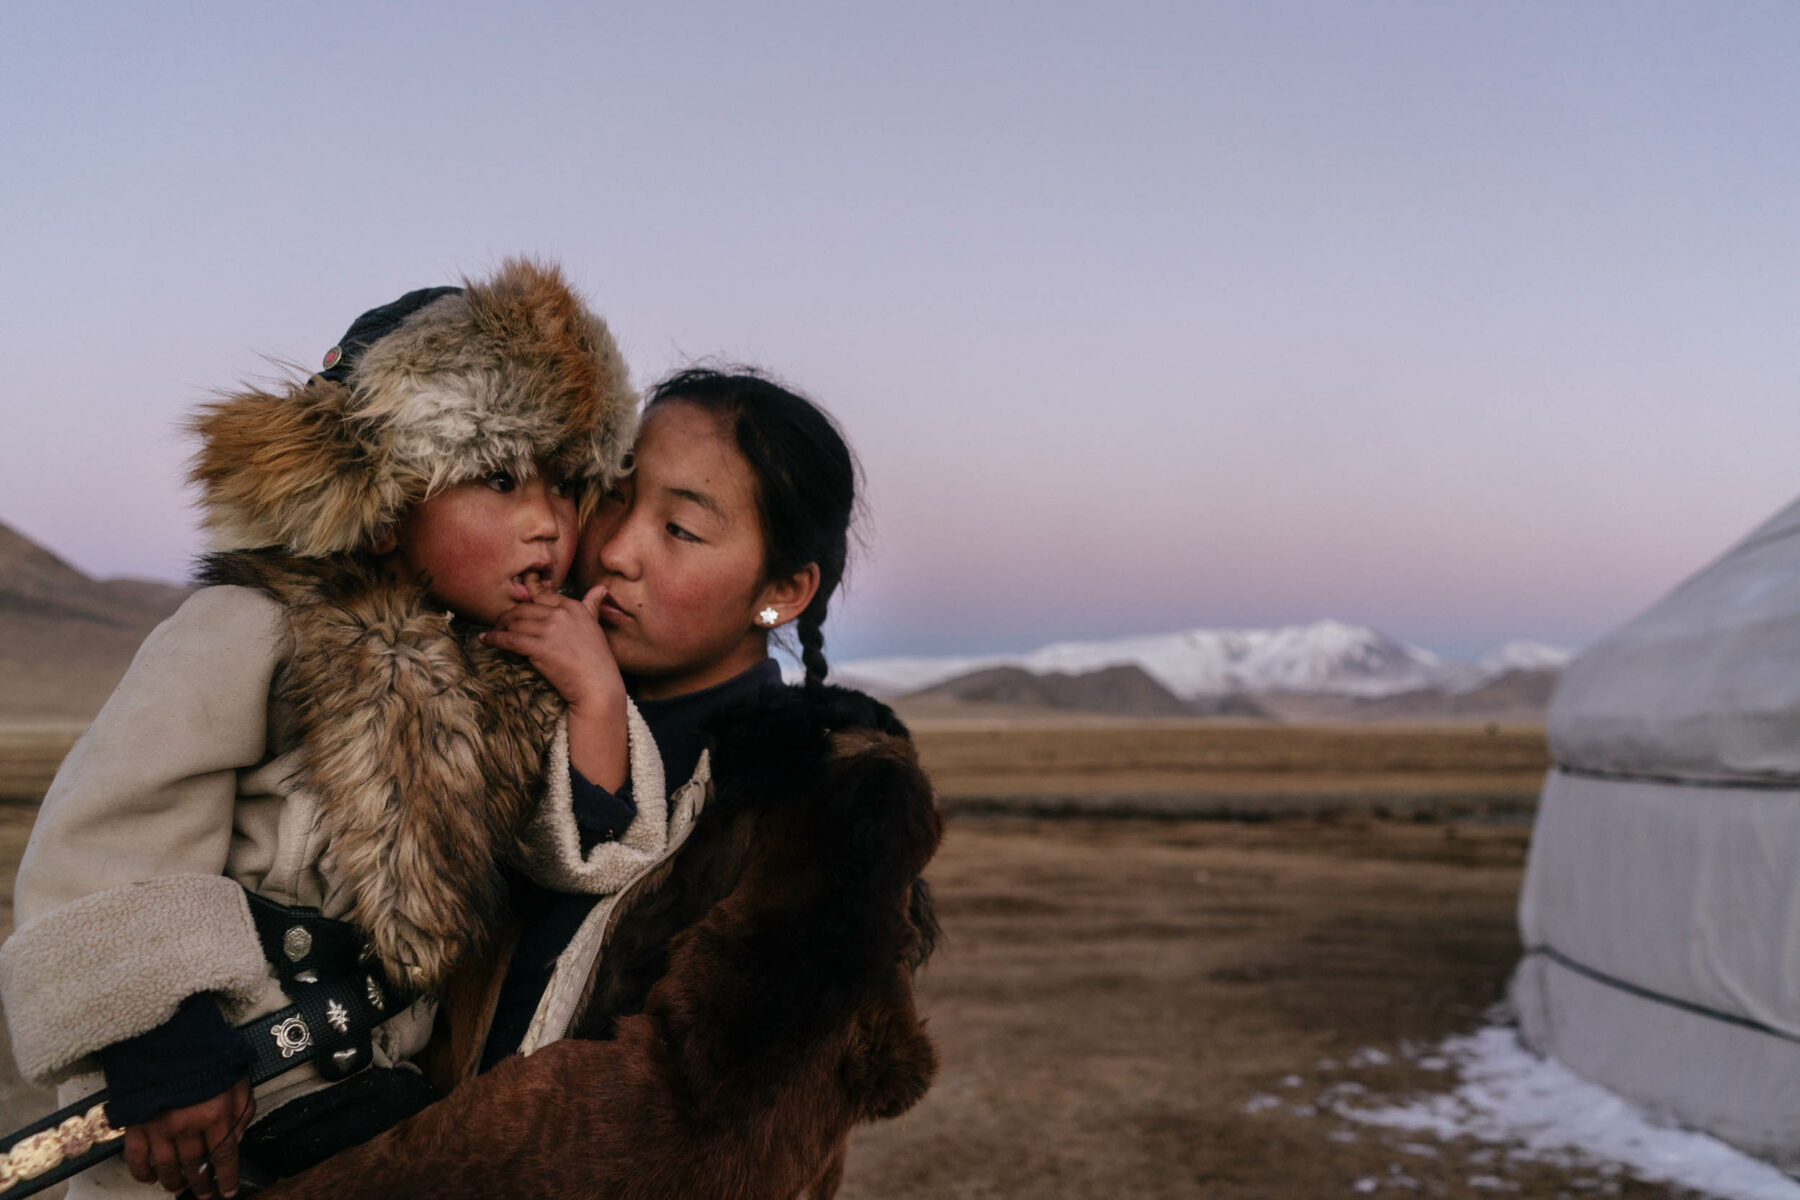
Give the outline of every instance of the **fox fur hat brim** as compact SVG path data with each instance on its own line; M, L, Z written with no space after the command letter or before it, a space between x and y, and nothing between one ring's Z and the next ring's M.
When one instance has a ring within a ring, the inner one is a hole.
M370 549L414 505L447 487L502 470L527 478L547 459L563 477L587 481L584 519L600 491L619 477L630 451L638 406L620 353L606 326L570 289L555 266L509 259L495 275L428 302L366 348L343 383L315 375L280 387L231 393L201 408L189 425L202 441L189 477L202 489L203 522L218 550L276 547L307 557Z

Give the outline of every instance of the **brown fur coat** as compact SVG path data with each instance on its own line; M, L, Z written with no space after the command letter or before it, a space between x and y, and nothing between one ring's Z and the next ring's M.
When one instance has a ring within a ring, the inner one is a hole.
M623 904L571 1038L506 1061L401 1126L263 1194L271 1200L301 1196L380 1200L402 1197L716 1197L725 1200L823 1198L837 1191L848 1131L859 1122L899 1115L924 1095L936 1060L913 1002L912 975L937 936L928 891L919 876L941 836L941 820L903 728L882 705L839 688L812 695L797 687L766 695L745 708L719 714L715 728L714 793L683 846Z
M418 588L397 582L377 563L352 555L310 560L267 549L213 555L202 565L201 582L257 588L282 604L293 652L276 680L275 699L292 705L303 748L292 782L316 794L336 874L351 881L352 901L345 918L361 929L390 978L424 994L440 989L462 956L497 926L503 899L500 861L516 856L518 835L542 776L544 756L564 708L559 697L528 663L485 645L442 613L424 606Z

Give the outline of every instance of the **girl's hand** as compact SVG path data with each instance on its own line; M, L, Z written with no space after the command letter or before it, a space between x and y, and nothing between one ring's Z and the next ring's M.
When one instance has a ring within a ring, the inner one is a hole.
M483 642L526 657L567 703L570 764L592 783L616 791L626 780L628 759L625 729L626 697L623 681L597 618L606 588L596 584L579 602L546 590L534 595L516 583L512 595L521 602L501 615L493 629L480 635Z
M238 1192L238 1141L254 1115L255 1107L249 1082L244 1079L222 1094L199 1104L163 1112L141 1124L127 1126L123 1153L130 1175L141 1183L158 1183L171 1194L190 1189L198 1200L209 1200L216 1195L231 1197Z

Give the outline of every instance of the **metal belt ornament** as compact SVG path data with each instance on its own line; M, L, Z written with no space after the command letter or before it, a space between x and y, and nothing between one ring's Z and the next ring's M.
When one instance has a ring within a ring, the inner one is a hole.
M317 910L283 906L247 893L260 939L286 991L300 1001L237 1026L255 1054L248 1078L253 1087L311 1061L327 1081L344 1078L371 1064L371 1030L412 1002L384 980L378 970L360 962L361 941L344 923L323 918ZM0 1139L0 1200L10 1200L34 1194L122 1152L125 1130L111 1126L104 1109L109 1092L103 1088Z

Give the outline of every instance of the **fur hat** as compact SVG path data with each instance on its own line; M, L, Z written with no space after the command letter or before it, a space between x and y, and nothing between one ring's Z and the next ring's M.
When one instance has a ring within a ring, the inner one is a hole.
M449 486L504 469L528 477L548 457L566 476L590 481L583 518L602 489L620 474L630 449L638 407L621 356L607 328L570 289L555 266L509 259L492 278L417 292L361 316L327 357L325 371L274 389L245 389L204 406L189 423L202 442L189 476L202 490L203 521L217 549L283 548L298 555L315 556L367 549L412 506Z

